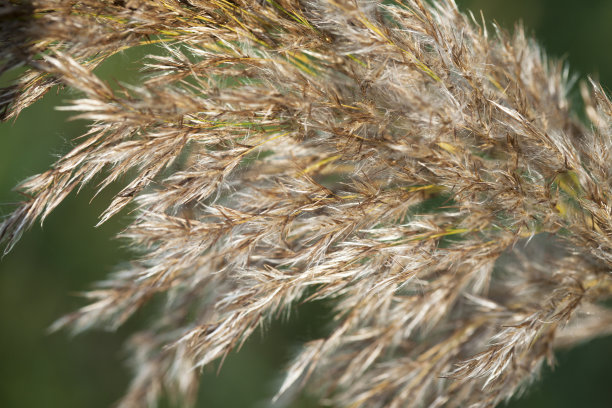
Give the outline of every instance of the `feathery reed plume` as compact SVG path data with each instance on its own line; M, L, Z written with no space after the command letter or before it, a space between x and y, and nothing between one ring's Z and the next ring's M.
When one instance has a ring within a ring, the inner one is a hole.
M56 85L71 87L82 95L65 108L92 122L77 146L46 171L23 182L18 188L27 198L0 225L0 238L8 251L33 222L44 219L73 190L102 174L101 190L122 176L131 179L100 217L101 224L131 203L135 217L122 235L140 252L134 263L88 293L92 303L57 322L55 328L67 326L77 332L94 327L116 328L155 295L164 294L167 300L155 323L130 341L134 379L120 406L125 407L154 406L163 390L193 403L197 384L196 368L222 358L246 340L257 328L303 300L334 299L334 317L330 335L307 343L290 367L277 397L306 383L339 406L388 407L490 407L518 392L560 348L612 331L612 313L600 303L612 295L612 164L612 103L595 81L581 90L590 124L586 126L572 114L567 95L571 82L561 63L550 62L520 28L512 35L459 12L452 0L428 3L417 0L78 0L11 0L0 7L0 74L23 65L29 67L0 97L2 117L9 120ZM143 44L157 44L157 51L145 58L141 86L112 88L92 71L110 55Z

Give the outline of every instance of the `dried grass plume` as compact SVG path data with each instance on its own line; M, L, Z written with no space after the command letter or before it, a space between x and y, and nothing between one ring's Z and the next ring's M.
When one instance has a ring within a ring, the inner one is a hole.
M163 391L193 403L198 383L198 368L224 358L260 327L300 302L329 299L336 305L330 335L307 343L288 369L277 398L305 385L325 400L342 407L491 407L520 391L559 348L612 332L612 312L601 303L612 295L612 103L596 82L581 85L588 125L578 119L567 98L572 81L562 64L548 59L520 28L512 35L458 10L453 1L295 0L10 0L0 5L0 73L27 66L14 84L0 91L0 115L8 121L55 86L74 88L80 96L65 108L92 123L73 149L46 171L17 186L26 198L0 225L0 240L8 251L32 223L44 220L69 193L99 176L101 190L122 176L130 181L100 217L101 224L129 205L133 219L122 234L136 251L134 261L89 292L90 304L56 322L77 332L95 327L115 329L156 295L166 299L155 322L130 340L134 377L120 407L155 406ZM143 61L141 86L112 86L100 79L93 69L112 55L132 47L154 44L154 52Z

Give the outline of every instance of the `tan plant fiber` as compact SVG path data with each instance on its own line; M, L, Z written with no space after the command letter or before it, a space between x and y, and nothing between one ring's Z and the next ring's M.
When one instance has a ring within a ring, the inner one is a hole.
M9 251L26 228L46 217L69 193L98 176L101 190L122 176L130 181L101 216L101 224L128 205L132 219L122 235L135 249L134 261L89 292L90 304L58 321L54 328L67 326L77 332L95 327L115 329L154 296L166 299L154 322L130 341L134 377L120 407L155 406L162 393L177 396L187 405L194 402L199 368L225 357L257 329L303 302L327 299L335 305L329 336L303 344L277 395L284 404L304 384L325 401L344 407L491 407L520 391L558 347L566 347L612 331L612 312L601 303L612 295L612 103L596 82L581 85L588 125L578 120L567 99L572 82L562 64L549 60L519 27L513 35L458 11L453 1L293 0L9 0L0 5L0 73L27 66L13 85L1 90L0 107L4 119L11 119L57 84L81 95L66 108L92 123L73 149L46 171L17 186L26 198L0 224L0 239ZM138 86L110 86L92 71L113 53L152 43Z

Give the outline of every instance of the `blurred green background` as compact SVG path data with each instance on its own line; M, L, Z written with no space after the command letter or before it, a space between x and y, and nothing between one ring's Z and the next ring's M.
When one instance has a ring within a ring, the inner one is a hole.
M55 319L84 304L75 294L91 287L92 282L102 279L118 264L129 259L127 251L113 237L128 218L121 215L97 229L93 227L116 189L110 189L90 202L93 188L85 188L79 195L73 194L51 215L42 228L36 225L0 263L0 407L92 407L108 407L120 397L129 381L128 371L123 366L122 341L143 322L131 322L116 333L94 332L71 338L64 332L47 334L46 330ZM482 9L487 20L496 20L509 30L520 19L551 55L566 58L575 73L583 77L588 73L601 80L608 90L612 83L612 0L513 0L462 0L459 6L477 11ZM241 352L230 356L218 376L214 367L204 372L198 407L263 407L280 382L282 369L296 351L297 344L320 335L326 320L325 309L320 304L297 309L291 321L274 323L265 336L255 334ZM50 94L24 112L15 123L0 124L0 214L7 214L19 197L10 190L25 177L45 170L60 155L68 151L74 138L83 133L86 123L66 120L69 114L52 109L72 97L68 92ZM543 380L535 384L522 399L510 402L508 407L612 407L612 337L593 341L569 351L558 352L558 368L544 370ZM100 73L104 78L120 78L128 82L137 75L137 67L132 63L138 53L118 55L102 67ZM314 401L302 396L292 407L318 407Z

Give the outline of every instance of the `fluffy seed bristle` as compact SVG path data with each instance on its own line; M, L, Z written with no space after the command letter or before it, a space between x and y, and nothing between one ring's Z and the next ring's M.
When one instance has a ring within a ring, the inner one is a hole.
M334 299L334 324L329 336L307 343L291 365L277 397L305 384L340 407L491 407L514 394L535 375L557 346L568 346L610 332L612 313L600 303L612 295L612 164L612 103L598 83L582 84L589 127L575 118L567 96L572 81L563 65L549 60L520 28L512 36L495 25L494 32L459 11L452 0L424 3L419 0L189 0L111 1L36 0L0 5L0 73L25 65L29 69L0 94L1 118L10 120L56 85L68 86L82 95L65 107L92 124L77 146L46 171L23 182L18 188L27 198L0 224L0 240L9 251L26 228L46 217L73 190L102 174L101 190L122 176L131 180L100 217L101 224L130 204L136 214L122 235L139 251L135 261L87 294L92 303L58 321L54 327L81 331L94 327L117 328L155 295L166 294L167 301L157 320L130 341L134 379L120 407L154 406L163 390L193 403L198 379L195 368L223 358L266 322L302 300ZM156 46L143 65L142 85L112 87L97 76L93 69L113 54L140 45ZM528 253L533 246L545 255Z

